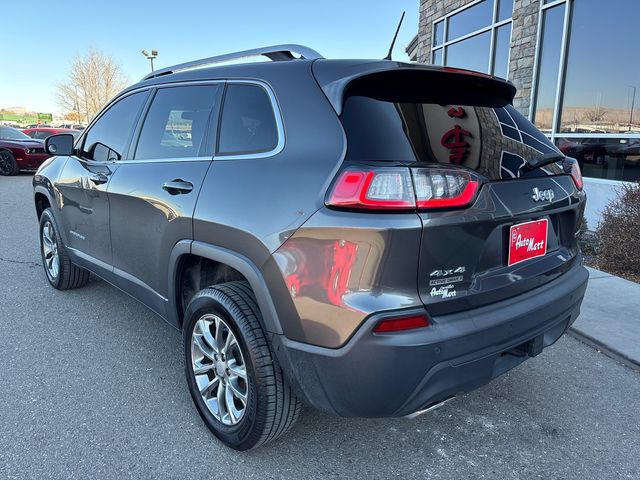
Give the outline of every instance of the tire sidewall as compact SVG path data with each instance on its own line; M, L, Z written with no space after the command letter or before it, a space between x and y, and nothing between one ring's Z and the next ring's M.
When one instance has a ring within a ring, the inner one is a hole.
M63 252L63 247L61 242L59 229L52 212L50 208L46 208L43 212L40 219L40 226L39 230L40 238L40 251L45 275L48 281L54 288L59 288L61 280L64 274L63 267L64 269L64 264L62 256ZM50 275L46 267L43 241L42 234L44 226L47 221L52 225L55 232L55 242L57 246L59 261L59 268L57 277L54 280Z
M256 359L253 352L247 346L245 333L248 326L230 300L221 292L214 290L209 290L212 294L198 294L190 303L185 313L185 321L183 331L183 342L185 358L185 370L190 393L200 415L214 435L227 445L235 449L242 450L250 448L258 440L251 442L251 437L255 436L258 417L258 407L261 394L259 386L256 381ZM215 418L206 405L198 390L192 368L191 336L196 323L204 314L215 314L221 317L227 324L234 334L242 352L247 371L248 389L247 406L243 417L237 425L226 425Z

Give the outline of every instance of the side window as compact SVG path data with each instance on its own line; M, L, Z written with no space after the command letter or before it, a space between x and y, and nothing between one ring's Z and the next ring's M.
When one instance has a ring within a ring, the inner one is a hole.
M218 149L218 154L244 154L266 152L273 150L278 144L278 135L276 122L270 99L266 91L257 85L231 84L227 86L220 126L220 135Z
M119 160L123 157L127 141L134 127L137 116L147 96L147 92L139 92L123 98L110 107L96 122L88 132L84 140L82 151L82 157L97 161L110 161Z
M146 116L133 159L158 159L196 157L201 153L201 147L206 137L210 114L216 100L219 88L215 85L201 85L179 87L161 88L157 92ZM213 156L212 151L202 156Z

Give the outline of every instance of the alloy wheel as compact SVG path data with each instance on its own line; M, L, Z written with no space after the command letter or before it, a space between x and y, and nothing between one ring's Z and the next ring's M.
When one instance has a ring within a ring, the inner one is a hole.
M205 314L197 322L192 333L191 344L191 360L193 372L199 392L206 406L213 416L222 423L229 426L236 425L244 416L247 408L248 392L248 386L246 365L238 342L233 332L222 318L214 314Z
M46 221L42 230L42 238L43 258L46 270L50 278L54 280L58 277L60 266L60 261L56 239L56 234L52 224L50 221Z
M1 151L0 154L0 174L5 175L6 175L10 172L12 167L11 162L11 158L9 153L5 151Z

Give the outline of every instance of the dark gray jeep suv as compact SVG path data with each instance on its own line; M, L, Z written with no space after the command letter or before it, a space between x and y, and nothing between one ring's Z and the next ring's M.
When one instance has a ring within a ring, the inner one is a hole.
M234 449L248 449L277 438L292 426L303 403L340 416L413 416L482 385L554 343L577 318L588 278L576 240L585 202L579 166L564 155L511 105L516 89L507 81L464 70L372 60L327 60L307 47L284 45L206 59L156 71L115 97L76 141L65 134L49 137L45 147L53 155L34 176L35 205L40 224L43 263L50 285L62 290L86 285L91 272L133 296L183 332L187 384L199 414L217 437ZM260 54L274 61L213 66L221 61Z

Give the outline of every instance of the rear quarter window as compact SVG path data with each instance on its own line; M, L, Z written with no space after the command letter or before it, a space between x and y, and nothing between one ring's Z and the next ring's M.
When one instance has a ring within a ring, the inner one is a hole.
M221 155L255 154L272 151L278 144L278 132L276 120L271 101L265 89L257 85L239 84L229 84L226 89L221 119L217 153Z

